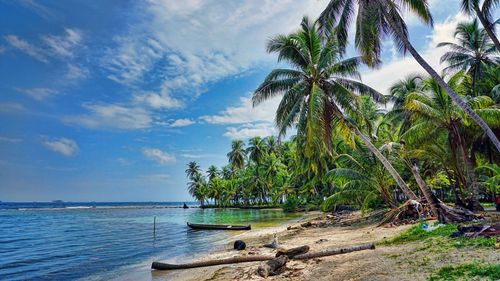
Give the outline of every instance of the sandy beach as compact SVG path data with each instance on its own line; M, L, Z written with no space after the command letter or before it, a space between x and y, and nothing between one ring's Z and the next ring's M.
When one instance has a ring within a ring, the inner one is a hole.
M425 241L417 241L401 245L391 246L380 245L380 242L395 236L413 226L407 225L392 227L378 227L375 222L356 223L350 226L340 226L330 225L306 228L299 225L310 220L319 225L332 220L331 215L316 213L309 213L300 222L261 229L254 230L235 235L227 244L210 253L199 253L194 260L201 260L250 255L274 255L276 251L261 246L271 240L272 234L277 234L280 248L290 248L305 245L310 246L312 252L330 248L369 242L374 242L378 244L375 250L368 250L304 261L291 260L286 264L287 270L281 275L269 277L266 280L428 280L431 274L444 265L478 261L496 264L500 261L500 251L494 249L450 249L446 251L433 251L432 247L423 248ZM184 281L207 280L264 280L255 272L261 262L248 263L172 271L152 271L153 280L180 280ZM232 249L232 241L240 239L247 243L247 249L239 252ZM350 217L360 217L359 211L350 215Z

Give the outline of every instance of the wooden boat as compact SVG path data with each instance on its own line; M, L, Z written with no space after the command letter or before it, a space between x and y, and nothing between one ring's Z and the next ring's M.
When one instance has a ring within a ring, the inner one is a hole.
M187 226L193 229L208 230L249 230L251 229L251 225L225 225L205 224L195 224L187 222Z

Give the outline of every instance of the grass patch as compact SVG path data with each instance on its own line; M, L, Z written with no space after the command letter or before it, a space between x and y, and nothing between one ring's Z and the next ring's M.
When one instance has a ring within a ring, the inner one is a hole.
M480 205L484 207L493 207L494 205L494 203L490 202L481 202Z
M488 264L471 263L468 263L455 266L446 266L442 267L439 271L431 276L430 280L433 281L464 280L468 280L480 278L482 280L500 280L500 265Z
M486 238L485 237L471 238L460 237L456 238L450 238L450 235L457 230L457 226L452 224L442 226L431 231L427 231L421 228L424 223L419 223L406 231L391 239L383 241L381 245L395 245L418 241L425 241L425 244L416 249L419 250L425 250L429 249L442 250L448 248L462 248L466 247L483 248L495 247L495 241L494 237Z

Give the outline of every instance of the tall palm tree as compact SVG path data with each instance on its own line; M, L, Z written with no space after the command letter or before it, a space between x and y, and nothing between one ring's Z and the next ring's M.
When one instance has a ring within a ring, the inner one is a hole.
M359 57L342 60L341 54L337 40L330 39L326 40L317 29L317 24L304 17L299 31L288 35L279 35L269 40L267 47L269 53L278 53L278 60L288 62L294 69L276 69L270 72L263 82L255 91L252 98L254 106L277 95L284 94L277 110L275 122L281 135L288 129L296 124L298 139L305 139L305 145L304 150L307 157L318 153L314 151L319 142L326 143L327 147L331 148L332 131L334 123L346 134L350 131L355 133L379 160L394 178L408 198L416 199L415 194L411 191L391 164L366 137L354 126L344 118L344 112L356 112L357 94L370 95L377 101L383 100L383 96L369 87L355 79L360 77L357 69L361 61Z
M348 31L355 17L355 10L357 6L355 46L360 52L363 59L369 66L373 67L379 64L382 50L382 38L391 37L400 51L404 53L409 52L426 71L445 91L447 95L467 113L486 133L491 141L500 153L500 142L494 133L484 120L472 110L422 57L411 44L406 25L401 15L401 11L410 11L425 23L432 26L433 22L428 6L428 0L331 0L320 16L321 30L328 35L333 34L342 45L340 50L344 51L347 44ZM500 0L488 0L496 3ZM335 26L334 32L331 30Z
M387 114L386 114L385 118L390 119L395 118L402 121L401 127L399 131L400 133L404 133L408 129L410 125L410 118L411 112L405 110L404 105L407 96L411 93L421 91L423 88L423 79L421 75L417 74L411 74L406 77L398 81L391 86L389 90L390 99L393 103L392 110Z
M487 35L484 29L480 28L477 19L475 19L471 22L465 22L458 24L455 32L455 36L457 43L447 42L438 43L438 47L446 47L451 50L447 52L441 57L441 63L446 62L450 65L443 70L446 73L453 73L459 70L465 71L472 79L472 86L473 94L477 96L477 83L488 65L496 65L500 64L500 58L496 55L498 52Z
M219 170L218 169L215 165L210 165L207 171L207 175L209 179L209 181L211 181L215 178L218 178L220 174Z
M193 178L196 174L200 174L201 173L201 169L199 165L194 161L192 161L188 163L187 168L185 171L187 176L189 179L193 179Z
M264 140L267 147L267 153L269 154L273 153L277 153L279 148L279 143L275 137L273 136L269 136L264 139L266 140Z
M192 177L189 178L191 179L188 183L188 191L190 195L200 202L203 207L206 195L206 183L205 179L202 174L198 172L199 173L194 173Z
M229 162L233 169L238 170L236 169L241 169L244 167L246 154L243 141L241 140L234 140L233 139L231 147L232 146L231 150L227 155Z
M487 33L495 45L497 50L500 51L500 42L495 33L494 27L497 22L492 22L492 11L500 4L500 0L484 0L481 8L480 0L462 0L461 7L464 12L469 15L475 15L478 17Z
M467 126L467 119L462 110L454 104L435 80L432 79L425 81L427 92L414 92L407 97L405 107L412 112L413 126L403 136L412 143L419 139L435 140L442 132L447 132L449 144L455 155L460 155L463 161L467 178L467 183L472 193L472 202L475 209L480 209L477 199L478 191L477 180L474 173L473 163L469 156L469 152L467 141L464 137L464 126ZM498 127L500 118L500 110L495 107L491 98L484 96L478 96L468 100L469 105L476 110L477 114L481 114L492 126ZM459 92L460 89L460 83L463 76L460 72L451 77L448 83Z
M261 164L263 160L265 155L267 154L267 150L265 144L265 142L259 137L254 137L249 140L249 145L246 151L248 151L247 152L249 156L249 160L253 161L256 165L257 165Z

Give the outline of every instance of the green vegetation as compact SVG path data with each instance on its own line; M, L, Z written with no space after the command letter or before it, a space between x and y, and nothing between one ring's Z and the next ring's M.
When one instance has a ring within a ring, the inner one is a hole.
M449 236L457 230L457 226L453 224L442 225L430 231L426 231L422 227L424 223L419 223L406 231L391 239L382 242L381 245L395 245L418 241L423 241L425 242L422 247L416 249L421 250L442 251L451 248L478 247L491 248L495 247L495 237L486 238L484 237L470 238L461 237L453 238ZM438 224L429 227L436 227Z
M432 212L446 213L438 199L475 210L482 209L480 201L492 201L499 192L500 145L493 131L500 132L500 60L498 50L484 24L491 20L490 10L497 4L485 4L481 7L473 1L463 1L463 10L480 18L458 24L454 41L438 44L447 51L440 60L447 66L441 76L425 62L411 45L400 11L405 10L417 16L427 25L433 22L426 0L406 1L382 1L332 0L317 21L305 17L296 32L272 37L267 43L267 51L275 55L285 67L272 70L254 92L252 99L254 106L277 96L281 97L275 120L278 136L254 137L246 142L234 139L228 154L228 164L223 167L210 166L204 173L196 162L189 163L186 172L189 179L188 190L201 204L209 203L215 206L281 206L288 212L314 209L331 210L342 204L364 210L382 207L396 208L408 199L418 200L422 197L431 202ZM379 65L383 41L389 35L401 51L408 51L430 75L416 74L403 78L392 86L388 93L380 93L361 82L360 66L373 67ZM356 28L355 46L361 56L344 58L350 25ZM453 225L430 232L421 233L416 229L401 241L424 238L428 235L444 238L440 233L450 231ZM293 129L296 135L284 138Z
M471 263L468 263L455 266L446 266L442 267L439 271L430 278L431 281L450 280L500 280L500 265L497 264Z

